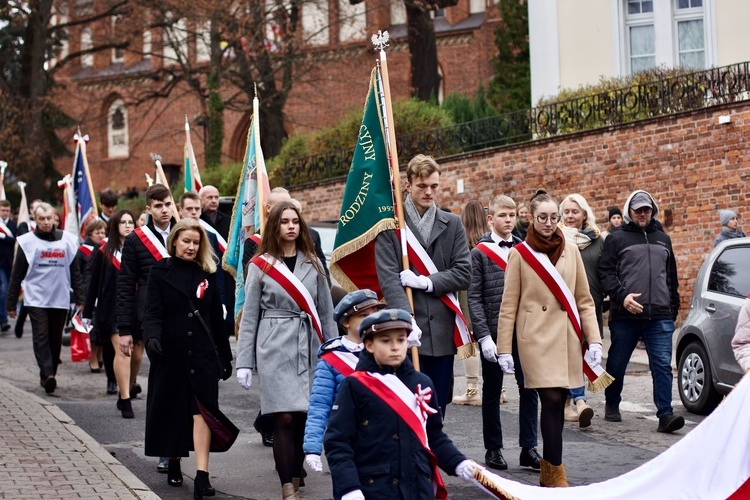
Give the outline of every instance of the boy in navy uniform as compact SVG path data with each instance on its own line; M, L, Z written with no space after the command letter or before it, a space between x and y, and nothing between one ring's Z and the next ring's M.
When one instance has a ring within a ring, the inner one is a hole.
M339 302L334 310L334 321L346 332L344 336L332 339L323 344L318 351L318 362L314 378L305 429L303 448L307 465L314 471L322 472L321 458L323 437L331 410L344 378L352 373L357 365L359 354L364 347L358 332L358 327L366 317L384 308L385 304L378 301L376 292L367 289L350 292Z
M412 328L411 315L403 310L385 309L365 318L358 328L366 350L361 352L356 371L344 380L333 408L324 440L326 455L331 471L334 488L334 498L343 500L370 499L423 499L448 498L437 466L470 482L476 464L465 457L443 431L441 415L435 400L433 385L429 377L416 371L407 356L407 336Z

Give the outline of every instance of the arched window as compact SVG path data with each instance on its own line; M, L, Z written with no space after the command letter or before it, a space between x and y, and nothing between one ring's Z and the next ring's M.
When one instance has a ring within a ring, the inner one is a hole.
M93 47L92 33L89 28L85 28L81 30L80 41L81 47L81 51L91 50ZM82 68L88 68L93 67L94 63L94 57L92 53L88 53L81 56L80 60Z
M121 20L119 16L112 16L112 39L119 41L122 39L119 32L122 29L118 29L118 25ZM120 63L124 62L124 49L120 48L112 48L111 63Z
M108 140L108 157L112 158L125 157L129 155L128 147L129 143L128 122L128 118L127 109L122 99L116 99L111 104L108 110L107 122Z
M352 6L349 0L339 0L340 40L342 42L358 40L363 40L367 38L366 21L365 2L361 2Z

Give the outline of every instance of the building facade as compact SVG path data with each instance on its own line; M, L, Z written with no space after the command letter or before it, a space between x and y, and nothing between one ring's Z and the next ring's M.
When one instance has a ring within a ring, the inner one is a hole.
M601 77L617 77L629 75L636 71L661 66L706 69L750 60L750 32L745 25L750 16L750 2L743 0L529 0L529 25L532 89L532 103L536 104L544 96L554 96L562 89L597 83Z
M168 29L155 28L138 34L126 50L114 49L88 54L69 64L58 78L59 86L53 98L63 111L79 123L82 132L90 135L88 153L95 189L137 187L140 191L145 185L145 174L153 172L149 152L160 154L166 171L171 180L179 177L182 166L185 115L190 120L193 133L192 139L199 165L203 168L204 130L199 124L201 104L187 86L179 83L167 97L152 99L136 104L137 98L163 85L152 78L153 70L171 64L181 56L196 66L209 60L207 36L211 27L197 25L188 19L179 19ZM305 39L314 64L295 81L284 110L286 133L308 132L337 122L343 114L363 104L376 58L370 40L371 34L387 29L393 38L388 54L392 95L394 99L408 98L411 94L410 58L406 41L406 13L401 0L368 0L352 6L348 0L327 0L303 5L301 21ZM454 91L473 95L481 81L486 85L492 77L492 58L495 54L494 31L499 22L492 0L459 0L457 5L437 12L435 16L439 67L442 78L441 96ZM224 111L223 162L242 161L251 110ZM103 38L115 36L124 20L108 18L95 25L73 28L58 57L94 46ZM66 23L72 14L60 8L53 22ZM57 165L59 172L70 172L69 159L61 159ZM267 38L269 45L274 43L274 26L269 24ZM222 86L221 93L226 98L238 89ZM65 134L73 135L73 128L60 132L63 139Z

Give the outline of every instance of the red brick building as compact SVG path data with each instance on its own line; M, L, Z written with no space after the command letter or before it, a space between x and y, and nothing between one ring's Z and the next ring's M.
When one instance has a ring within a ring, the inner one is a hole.
M149 152L161 154L168 175L178 176L183 154L185 114L192 120L192 139L199 165L203 166L203 129L195 123L201 109L196 98L187 88L177 86L168 98L151 100L139 105L133 104L133 97L160 84L147 77L150 72L164 63L165 51L173 50L162 42L163 33L154 30L136 38L128 51L107 50L86 56L69 65L58 80L62 85L53 97L63 111L80 123L81 132L89 134L88 156L95 188L145 187L145 173L152 171ZM371 34L387 28L394 39L388 51L391 87L394 100L410 96L410 58L406 41L405 13L401 1L380 3L376 0L367 0L359 6L350 6L346 0L331 1L321 12L303 11L303 29L318 30L312 39L315 64L311 72L295 84L285 108L285 124L288 133L304 132L335 123L342 114L363 103L376 57L369 40ZM494 5L486 0L460 0L458 4L438 13L435 19L439 64L443 79L441 94L457 92L473 95L480 82L488 82L492 76L492 57L495 53L494 30L498 22ZM224 161L242 161L250 113L224 111ZM91 45L114 32L114 21L107 19L95 26L83 26L72 32L64 50L72 52ZM184 43L190 61L198 63L207 59L206 47L193 38ZM57 166L62 173L70 170L69 159L62 159ZM347 9L347 23L336 22L335 14ZM329 19L329 26L320 30L320 17ZM61 138L74 133L72 129L61 132Z

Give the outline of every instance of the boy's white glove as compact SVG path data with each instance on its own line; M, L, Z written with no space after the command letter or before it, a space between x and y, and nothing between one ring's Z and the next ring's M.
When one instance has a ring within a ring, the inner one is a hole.
M238 368L236 376L239 384L243 389L247 390L251 387L252 381L252 370L247 368Z
M320 455L314 454L306 454L305 457L305 462L313 471L317 472L321 472L323 471L321 458Z
M465 481L471 482L474 472L474 468L477 464L471 460L464 460L458 464L455 471L456 475Z
M412 270L403 270L400 274L400 278L402 286L420 290L425 290L430 293L434 287L430 279L426 276L417 276Z
M422 331L418 326L414 317L412 317L412 330L407 337L407 348L416 347L421 347L421 341Z
M488 334L487 336L480 338L479 342L482 352L483 357L490 362L497 362L497 348L495 343L492 339Z
M499 354L497 360L498 358L498 363L502 371L507 374L514 374L514 363L513 358L511 354Z
M357 489L349 492L343 495L342 495L341 499L344 500L365 500L365 497L361 490Z
M586 359L591 365L593 367L599 366L601 364L602 354L602 344L598 343L594 343L589 345L589 347L585 355Z

